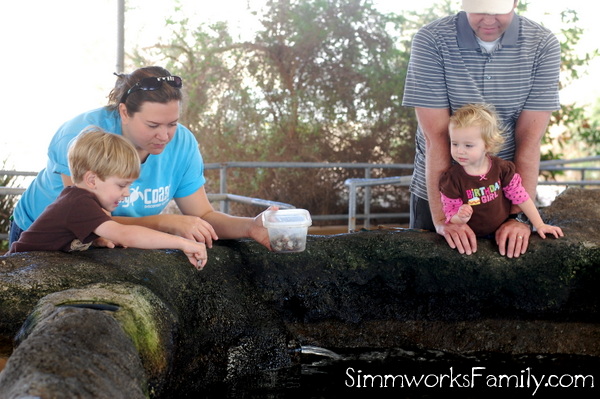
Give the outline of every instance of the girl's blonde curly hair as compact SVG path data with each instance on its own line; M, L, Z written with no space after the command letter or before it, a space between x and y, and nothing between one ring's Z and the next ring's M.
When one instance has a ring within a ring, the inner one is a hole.
M504 142L504 139L494 107L488 104L467 104L456 111L450 118L450 128L462 128L475 126L479 127L488 153L494 155L499 152Z

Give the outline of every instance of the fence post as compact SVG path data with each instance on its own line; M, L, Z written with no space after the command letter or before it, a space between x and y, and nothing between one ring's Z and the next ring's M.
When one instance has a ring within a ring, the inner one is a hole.
M370 227L370 204L372 195L371 186L365 186L364 189L364 227L368 230ZM365 179L371 179L371 168L365 166Z
M349 186L349 202L348 225L348 232L352 232L355 231L356 225L356 183L352 181L347 180L346 182Z
M221 194L227 194L227 163L221 163L219 171L220 180L219 185ZM229 201L226 199L220 202L220 211L227 214L229 213Z

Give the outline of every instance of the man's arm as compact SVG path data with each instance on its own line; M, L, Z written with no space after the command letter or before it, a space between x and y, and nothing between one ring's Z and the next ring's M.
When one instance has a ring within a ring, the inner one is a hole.
M445 219L440 198L439 185L439 179L441 175L451 164L449 145L448 125L449 121L449 109L434 109L417 107L415 110L417 119L426 139L426 172L428 199L430 206L433 221L436 227L440 224L443 224Z
M520 115L515 128L515 140L516 148L514 160L516 170L521 176L524 187L532 199L535 199L539 173L540 151L541 140L547 128L552 111L531 111L523 110ZM496 241L499 247L499 253L510 258L515 257L525 253L528 247L531 230L529 226L514 220L509 220L500 227L496 233ZM519 213L519 207L513 205L512 213Z
M448 127L450 115L448 108L436 109L415 107L417 119L426 138L426 172L428 200L434 225L438 234L443 235L451 248L456 248L461 253L471 254L476 251L477 243L475 233L465 224L446 224L439 189L439 180L441 175L451 164L451 160Z
M550 111L527 111L522 111L516 124L515 133L515 142L516 148L514 160L516 170L521 176L523 185L533 200L536 196L536 192L539 174L540 152L541 141L547 129L552 112Z

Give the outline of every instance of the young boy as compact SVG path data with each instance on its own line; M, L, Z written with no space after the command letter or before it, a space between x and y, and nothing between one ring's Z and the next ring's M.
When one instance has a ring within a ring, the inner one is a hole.
M492 108L483 104L469 104L462 107L451 116L449 126L451 155L455 162L441 177L440 182L441 197L447 223L468 224L477 236L486 236L494 233L502 223L509 218L511 204L518 205L543 239L547 233L557 238L564 235L560 227L548 225L544 223L535 205L522 185L520 176L516 171L513 163L494 156L503 142L496 115Z
M97 127L92 127L82 133L70 148L68 153L69 165L74 185L65 188L60 195L12 245L9 254L28 251L52 251L59 250L68 252L88 249L95 239L100 238L107 240L110 247L116 245L147 249L178 249L184 252L194 267L201 270L207 262L207 254L205 244L136 225L124 225L112 220L110 214L124 198L130 195L130 185L140 175L140 161L137 151L130 142L119 135L108 133Z

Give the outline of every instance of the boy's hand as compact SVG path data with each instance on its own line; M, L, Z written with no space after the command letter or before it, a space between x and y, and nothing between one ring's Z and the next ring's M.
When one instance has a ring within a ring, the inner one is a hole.
M200 243L190 240L186 240L186 243L184 244L182 249L185 254L192 265L198 270L202 270L207 262L207 255L206 246L204 243Z
M92 245L95 247L99 247L114 248L117 246L113 241L106 239L102 237L100 237L94 240Z

